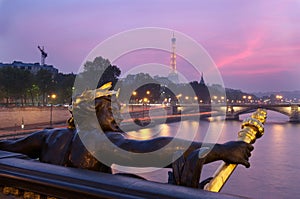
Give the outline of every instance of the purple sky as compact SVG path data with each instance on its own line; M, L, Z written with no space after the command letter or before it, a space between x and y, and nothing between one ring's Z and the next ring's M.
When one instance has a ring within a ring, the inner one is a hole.
M300 90L300 0L278 0L274 1L264 0L207 0L199 1L153 0L149 1L137 0L128 1L124 0L80 1L40 1L26 0L22 1L0 0L0 62L11 62L16 59L25 62L40 62L40 55L36 45L44 45L48 56L46 60L46 64L52 64L64 73L76 72L89 52L101 42L111 36L120 32L135 28L148 27L159 27L172 29L183 33L191 37L204 47L217 65L223 78L226 87L241 89L245 91L265 91ZM121 64L126 67L130 62L125 60Z

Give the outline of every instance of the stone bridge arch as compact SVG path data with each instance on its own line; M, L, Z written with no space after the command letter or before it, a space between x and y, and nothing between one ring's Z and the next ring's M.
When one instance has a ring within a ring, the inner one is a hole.
M300 109L298 104L276 104L270 105L272 104L262 105L256 105L251 104L247 105L231 105L227 106L226 117L226 119L232 120L239 119L239 115L246 114L244 113L249 113L253 112L259 108L261 108L273 111L280 113L289 117L290 122L300 122Z

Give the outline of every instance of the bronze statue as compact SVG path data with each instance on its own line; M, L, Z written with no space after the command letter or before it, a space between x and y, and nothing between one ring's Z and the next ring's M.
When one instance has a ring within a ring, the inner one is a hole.
M119 128L120 116L119 109L119 105L116 101L112 100L111 91L105 91L109 86L100 92L87 92L82 96L74 100L72 112L75 118L69 119L69 127L61 129L46 129L17 140L6 140L0 141L0 150L5 150L25 154L31 158L38 159L42 162L70 167L73 167L111 173L110 165L106 165L98 160L86 149L79 136L77 123L85 124L79 128L84 130L88 135L91 132L95 133L95 125L85 119L85 114L93 109L96 110L96 115L103 132L110 141L116 146L124 150L136 153L141 153L155 151L163 146L173 141L176 145L171 145L169 150L165 150L166 152L161 156L172 158L174 151L178 150L185 141L183 140L170 137L160 137L149 140L142 141L127 139L124 132ZM202 142L192 142L188 149L175 162L165 167L173 168L173 183L180 185L194 187L198 186L202 165L213 161L222 160L229 163L241 164L248 168L250 165L248 161L250 153L253 149L253 145L240 141L234 141L223 144L215 144L208 154L205 150L201 149ZM150 160L146 162L135 164L140 167L153 167L158 166ZM104 153L108 153L103 145L99 146ZM120 156L119 159L126 158L130 158Z

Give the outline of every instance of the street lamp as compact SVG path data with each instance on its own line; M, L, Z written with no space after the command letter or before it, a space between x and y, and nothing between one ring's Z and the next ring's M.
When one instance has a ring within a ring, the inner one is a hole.
M50 110L50 128L52 128L52 119L53 105L52 100L55 100L57 96L56 94L53 94L49 97L51 97L51 101L50 105L51 103Z
M148 98L144 98L143 101L143 119L145 116L145 105L147 109L147 106Z
M132 104L135 104L137 99L136 100L137 93L138 92L134 91L132 93L133 98L132 96L131 102L132 112L133 110L134 105Z

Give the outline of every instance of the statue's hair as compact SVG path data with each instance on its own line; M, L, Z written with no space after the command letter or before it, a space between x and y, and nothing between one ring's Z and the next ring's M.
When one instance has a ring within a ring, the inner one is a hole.
M111 116L113 111L112 106L112 95L118 96L118 91L110 90L112 86L112 82L108 82L99 88L92 90L87 90L83 92L80 96L75 97L69 109L72 114L72 117L68 119L68 128L75 129L76 127L76 122L81 124L85 128L89 128L89 122L93 122L94 117L96 113L98 123L99 123L103 131L119 131L119 128L115 120ZM109 116L108 113L111 113ZM74 118L75 115L75 120ZM95 125L90 125L93 126Z
M84 100L83 100L76 104L75 107L73 104L72 113L72 117L68 119L67 124L68 122L68 128L75 129L76 129L76 123L87 128L89 127L89 123L96 120L90 120L87 118L95 117L93 116L97 117L97 121L98 121L103 131L103 132L110 131L120 131L120 129L115 120L115 119L107 115L107 113L111 113L114 115L118 115L114 113L112 113L112 103L115 103L114 97L110 96L103 96L98 98L92 101Z

